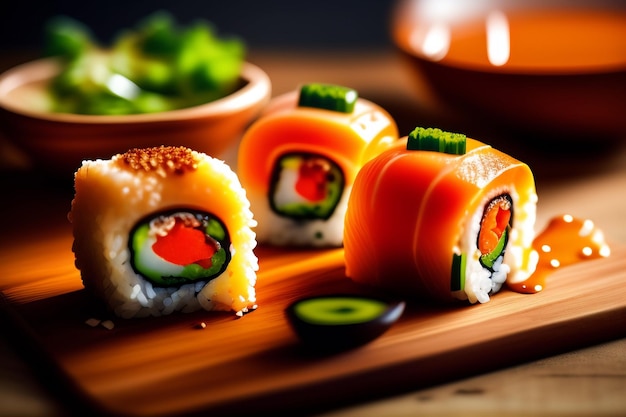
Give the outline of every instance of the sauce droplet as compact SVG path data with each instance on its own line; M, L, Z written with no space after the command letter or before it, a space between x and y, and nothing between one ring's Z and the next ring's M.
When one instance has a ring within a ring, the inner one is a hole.
M610 249L601 230L597 229L591 220L584 220L567 215L552 218L546 227L533 241L533 247L539 255L536 271L526 280L514 283L506 283L511 290L522 293L537 293L545 288L547 276L561 267L587 260L608 257L610 253Z

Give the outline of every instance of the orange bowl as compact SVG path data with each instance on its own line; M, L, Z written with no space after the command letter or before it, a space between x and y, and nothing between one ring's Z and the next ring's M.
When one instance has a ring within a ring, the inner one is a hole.
M244 63L241 75L241 87L233 93L223 98L204 104L188 108L157 113L113 116L84 115L49 112L46 86L50 79L60 71L60 63L51 57L30 62L14 67L0 76L0 115L3 133L17 148L22 150L36 168L58 174L74 173L84 159L110 158L114 154L124 152L132 148L171 145L185 146L225 160L231 149L236 146L245 129L264 107L271 95L271 83L267 74L260 68L250 63Z
M626 133L626 8L569 8L566 1L559 7L530 8L522 2L478 2L448 1L436 4L437 0L407 0L396 4L391 27L393 39L414 74L427 87L427 100L434 108L459 112L484 123L541 138L611 140L622 139ZM443 3L456 5L444 11Z

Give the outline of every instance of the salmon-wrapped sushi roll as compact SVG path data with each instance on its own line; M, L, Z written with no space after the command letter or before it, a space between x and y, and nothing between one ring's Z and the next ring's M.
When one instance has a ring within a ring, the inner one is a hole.
M118 316L124 318L167 315L175 311L190 312L203 309L233 311L240 315L256 307L255 286L258 261L253 251L257 243L252 228L255 224L245 193L235 173L222 161L184 147L163 147L134 149L106 160L85 160L75 174L75 193L69 217L73 227L75 263L80 272L85 288L104 300L107 306Z
M256 230L258 242L275 245L314 246L338 246L342 244L345 209L355 176L363 164L399 139L396 124L389 114L378 105L358 97L356 90L340 86L321 84L306 84L299 90L275 98L257 121L246 132L239 146L237 171L251 203L251 208L259 224Z
M537 199L533 175L527 165L485 144L462 135L431 129L417 128L394 148L383 153L365 165L358 174L350 198L345 221L344 248L347 275L355 281L382 288L410 297L441 301L468 300L472 303L489 301L490 295L498 292L506 281L523 281L535 270L538 256L532 247Z

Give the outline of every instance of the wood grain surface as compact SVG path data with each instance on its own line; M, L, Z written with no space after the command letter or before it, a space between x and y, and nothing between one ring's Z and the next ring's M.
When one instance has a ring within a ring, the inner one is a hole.
M410 304L398 323L378 339L358 349L331 355L316 355L302 347L284 317L284 308L295 299L308 295L342 292L367 293L367 289L359 287L344 276L342 250L282 250L259 247L258 310L238 319L229 313L175 314L169 317L127 320L110 317L84 291L71 257L71 237L65 229L34 244L40 267L30 268L33 256L17 249L3 251L4 273L1 290L4 307L23 334L68 389L89 411L118 416L152 416L214 412L244 415L251 410L276 413L297 412L317 412L369 398L432 385L624 336L626 332L626 249L617 245L608 259L588 261L560 270L549 279L547 289L533 296L504 291L483 305L445 307ZM109 331L101 325L92 328L84 322L91 318L113 321L115 327Z

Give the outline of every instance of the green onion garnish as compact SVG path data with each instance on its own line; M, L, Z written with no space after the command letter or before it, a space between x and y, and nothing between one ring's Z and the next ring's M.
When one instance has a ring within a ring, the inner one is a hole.
M356 90L346 87L336 85L315 83L306 84L301 87L298 106L303 107L311 107L324 109L346 113L352 113L356 102L358 98L358 94Z
M466 135L458 133L447 132L437 128L427 128L417 127L408 135L407 150L416 150L435 151L444 153L460 155L465 154L466 150Z

